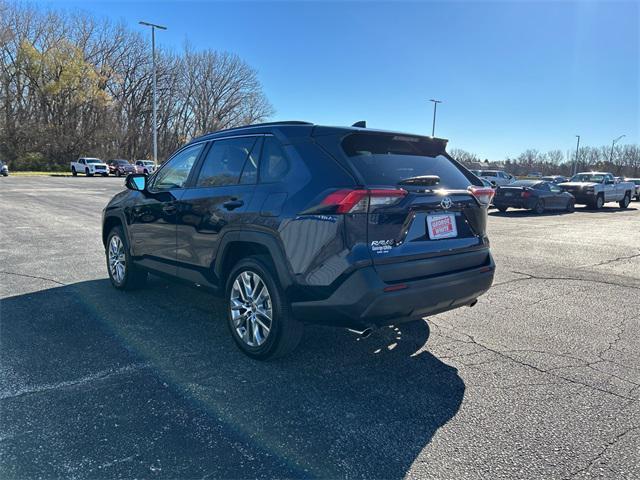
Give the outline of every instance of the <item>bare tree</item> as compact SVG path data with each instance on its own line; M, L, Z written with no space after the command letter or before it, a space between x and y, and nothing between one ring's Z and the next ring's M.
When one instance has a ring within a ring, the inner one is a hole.
M29 6L13 4L0 0L0 155L12 162L13 169L30 168L56 169L65 168L69 160L81 154L89 154L103 157L148 158L151 151L151 67L148 41L122 24L94 18L85 14L70 15L56 11L41 11ZM262 121L273 114L273 109L263 93L256 71L234 54L209 50L199 52L186 47L180 54L160 50L157 60L159 97L158 111L160 156L166 158L176 147L194 137L210 131Z

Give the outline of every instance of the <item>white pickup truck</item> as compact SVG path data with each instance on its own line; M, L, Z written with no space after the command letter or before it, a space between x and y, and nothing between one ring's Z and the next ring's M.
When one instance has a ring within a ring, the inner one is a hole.
M71 162L71 171L73 176L75 176L79 173L83 173L87 176L99 175L108 176L109 172L107 164L101 161L100 159L91 157L80 157L77 161Z
M561 189L572 194L575 198L575 203L580 204L584 204L595 209L601 209L606 202L618 202L620 208L627 208L631 200L635 187L633 183L617 180L612 173L604 172L583 172L575 175L567 182L557 184Z

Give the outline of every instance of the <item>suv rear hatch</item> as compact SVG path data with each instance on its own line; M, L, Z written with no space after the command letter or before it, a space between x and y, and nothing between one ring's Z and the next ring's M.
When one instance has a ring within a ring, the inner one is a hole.
M494 191L482 186L478 179L444 152L446 141L425 137L377 132L357 132L336 138L344 158L362 187L359 191L363 197L368 192L366 239L374 266L385 282L399 282L460 271L490 264L486 230L487 206Z

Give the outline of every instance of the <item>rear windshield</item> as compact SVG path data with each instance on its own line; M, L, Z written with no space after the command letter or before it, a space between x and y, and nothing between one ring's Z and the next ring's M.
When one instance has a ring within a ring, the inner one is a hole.
M583 173L575 175L571 178L571 181L576 182L586 182L601 183L604 179L604 174L595 174Z
M438 147L428 140L409 136L381 134L351 134L342 141L342 148L354 167L368 185L395 185L404 180L415 177L429 175L437 175L440 179L437 188L460 189L466 189L472 182L458 167L440 152Z
M528 187L532 187L542 185L542 182L541 182L537 180L520 180L512 183L507 186L510 187L517 187L521 186Z

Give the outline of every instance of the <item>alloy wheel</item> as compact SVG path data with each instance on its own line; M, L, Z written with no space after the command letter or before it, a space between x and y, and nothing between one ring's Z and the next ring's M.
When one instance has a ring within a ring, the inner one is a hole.
M108 257L109 263L109 270L112 277L118 285L122 284L124 280L126 271L126 257L123 243L118 235L113 235L109 243Z
M266 341L272 327L273 311L271 297L267 285L257 273L249 270L245 270L239 273L233 283L230 293L230 309L234 328L239 338L247 345L251 347L261 346Z

